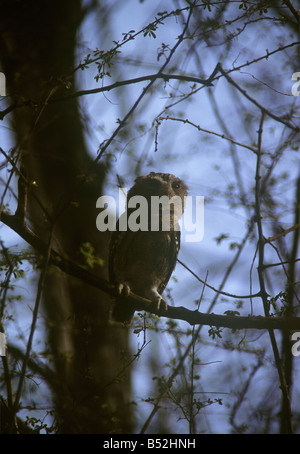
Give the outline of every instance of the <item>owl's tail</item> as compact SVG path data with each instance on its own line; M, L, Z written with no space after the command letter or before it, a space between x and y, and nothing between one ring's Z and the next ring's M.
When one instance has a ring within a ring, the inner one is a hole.
M129 301L124 301L124 299L118 298L114 300L114 304L112 310L112 314L111 312L112 319L125 325L129 326L131 323L134 315L134 311L128 302Z

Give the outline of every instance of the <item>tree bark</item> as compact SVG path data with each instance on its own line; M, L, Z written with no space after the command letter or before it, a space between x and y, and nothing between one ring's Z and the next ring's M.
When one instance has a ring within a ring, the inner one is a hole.
M12 125L17 143L14 153L15 158L19 152L20 164L24 167L29 188L28 214L30 224L40 237L47 241L52 223L55 228L53 247L65 256L81 263L80 247L84 243L91 243L97 253L105 262L105 266L96 268L98 274L106 278L108 236L96 230L96 200L101 194L105 173L103 164L93 165L85 144L77 101L73 100L47 106L46 100L54 94L67 92L69 86L75 84L74 63L77 30L83 18L83 12L80 0L21 0L0 1L0 54L2 69L6 77L9 102L19 102L23 99L33 101L31 106L13 111ZM131 432L131 421L129 408L130 392L130 378L128 374L122 383L114 383L113 379L122 367L121 350L126 350L127 332L109 323L109 297L96 289L60 272L56 269L50 268L47 276L43 309L45 313L47 333L57 377L56 385L52 389L59 431L63 433L92 433ZM42 108L36 105L37 101L46 101Z

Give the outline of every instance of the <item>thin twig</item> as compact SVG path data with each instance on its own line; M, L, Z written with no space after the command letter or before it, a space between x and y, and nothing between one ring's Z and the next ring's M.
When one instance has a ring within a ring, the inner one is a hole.
M270 242L271 242L280 238L295 230L300 228L300 223L298 223L293 226L287 229L286 229L279 233L273 236L268 238L267 241Z
M295 288L294 281L295 283L296 275L295 262L297 255L299 243L299 234L295 229L290 256L292 261L289 263L289 267L287 275L286 305L285 316L294 316L294 297L296 297L299 302ZM289 331L284 331L282 337L282 355L285 377L290 397L291 391L293 379L293 360L291 340ZM296 187L294 222L296 226L300 220L300 177L298 177ZM289 413L286 413L286 409L284 402L282 403L281 420L281 433L287 433L289 428Z
M169 120L176 121L191 125L200 131L210 134L214 135L221 138L231 142L231 143L250 150L251 151L255 154L257 154L257 150L254 148L245 144L238 142L231 138L224 135L201 127L201 126L194 123L187 119L177 118L166 116L165 117L161 116L156 119L156 123L157 121L158 123L162 120Z
M239 84L235 82L223 68L221 64L219 62L218 67L218 68L222 74L227 80L229 83L233 85L236 89L242 93L244 97L245 97L259 109L262 113L266 114L274 120L283 124L289 128L296 131L300 131L300 130L299 126L295 126L287 121L282 117L280 117L274 114L263 106L246 92L243 88L241 88Z
M206 280L202 280L198 275L191 270L191 268L184 264L181 260L177 259L178 264L179 263L188 271L199 281L206 286L215 292L221 295L229 297L236 299L250 299L261 296L260 292L255 293L257 294L241 295L237 295L220 290L207 283L207 281Z
M283 0L283 4L284 2L296 19L298 24L299 24L299 10L297 11L295 7L291 4L290 0Z
M26 373L28 361L29 361L37 320L40 304L42 293L43 291L45 278L48 270L48 266L50 261L52 247L53 231L54 229L52 225L51 231L49 237L47 248L47 253L45 259L44 265L39 278L36 297L33 312L31 326L29 335L27 343L26 352L22 365L21 372L17 389L14 403L12 413L12 424L11 428L13 431L14 423L14 418L18 411L19 405L20 400L23 389L23 385Z
M241 424L236 425L235 420L235 418L238 411L242 404L246 398L246 395L253 379L256 373L263 364L263 360L262 358L258 358L258 362L253 367L252 365L252 369L249 374L249 375L242 388L238 395L238 397L236 401L233 405L232 410L230 416L230 422L235 429L238 433L241 433Z
M192 338L193 344L192 343L191 363L190 379L191 381L190 400L190 404L189 427L189 433L191 434L196 433L195 419L193 409L194 411L194 378L195 356L195 346L197 338L196 334L196 330L195 326L193 326L192 331ZM207 281L208 273L207 271L206 275L205 282L201 290L201 294L199 300L198 299L197 309L199 312L201 302L202 302L204 294L206 281Z
M255 196L256 218L258 233L258 276L265 317L269 319L269 311L268 294L266 290L264 274L264 255L265 239L263 233L261 204L260 197L261 166L262 150L262 145L263 127L265 116L265 112L262 108L261 113L261 118L258 133L258 149L255 180L256 180L255 191ZM284 408L288 419L287 424L289 433L293 433L292 424L290 402L290 397L281 361L276 340L273 329L269 328L268 330L276 366L278 372Z
M157 80L161 79L166 82L170 80L177 80L185 82L191 82L204 85L205 86L210 86L217 72L216 68L212 73L207 79L203 79L198 77L186 75L168 74L161 72L135 78L122 80L109 85L87 90L81 90L52 100L47 103L51 104L64 101L88 95L92 95L110 91L125 85L131 85L151 80L150 81L151 85Z

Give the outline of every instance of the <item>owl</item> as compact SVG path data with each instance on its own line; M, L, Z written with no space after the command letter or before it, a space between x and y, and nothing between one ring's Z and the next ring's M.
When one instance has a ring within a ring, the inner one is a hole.
M129 295L130 291L152 301L156 310L165 313L167 309L167 304L162 295L175 267L180 245L180 232L178 221L183 213L185 198L187 194L187 187L184 182L172 174L151 172L149 175L136 178L134 185L128 192L125 211L119 219L111 238L109 250L109 274L110 282L117 286L119 295L114 300L112 315L113 319L129 326L134 314L132 306L125 297ZM158 203L159 200L163 200L168 203ZM177 203L169 203L170 199Z

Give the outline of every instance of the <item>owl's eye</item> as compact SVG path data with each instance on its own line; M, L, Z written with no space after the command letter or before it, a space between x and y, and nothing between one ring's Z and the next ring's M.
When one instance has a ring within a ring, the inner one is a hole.
M172 183L172 188L175 189L179 189L180 187L180 183L175 181L175 182Z

